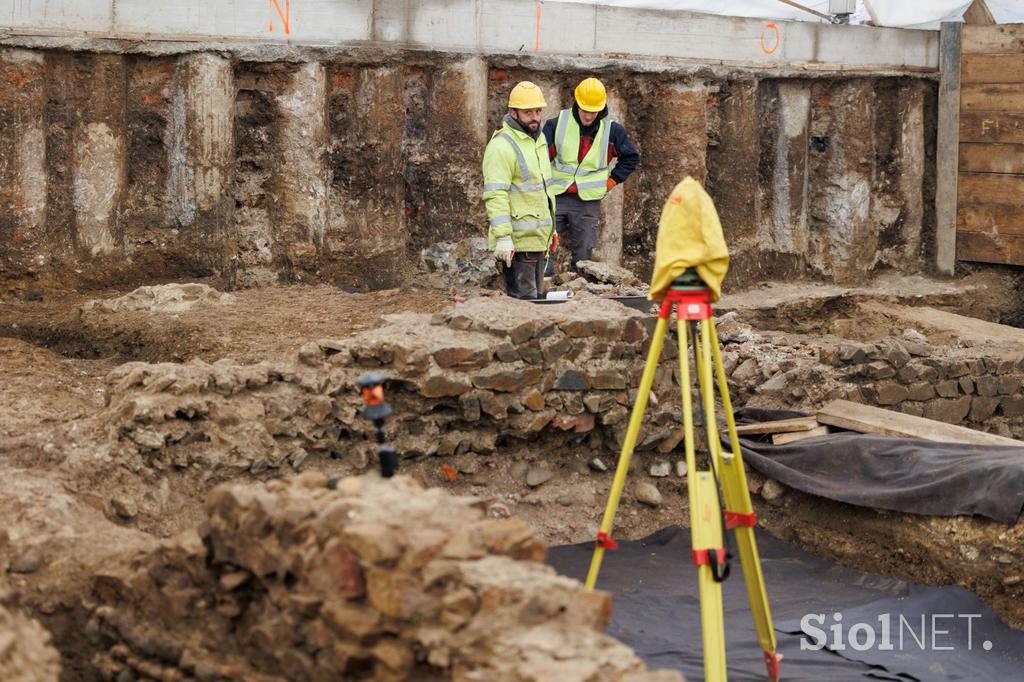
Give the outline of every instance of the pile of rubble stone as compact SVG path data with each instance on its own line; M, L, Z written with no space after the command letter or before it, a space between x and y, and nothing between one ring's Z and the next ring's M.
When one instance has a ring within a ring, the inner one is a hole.
M36 621L26 616L15 605L9 604L11 593L0 584L0 680L7 682L57 682L60 674L60 656L52 644L49 632Z
M455 242L441 242L421 251L419 267L425 274L426 283L440 289L449 288L458 291L501 288L501 279L486 238L478 237ZM568 263L562 261L560 271L551 282L551 288L558 290L570 290L577 297L608 296L645 296L648 290L647 286L629 270L610 263L594 261L581 261L577 264L578 274L570 273L564 266Z
M160 313L181 313L200 307L226 305L232 304L235 299L231 294L224 293L207 285L198 283L172 284L149 286L142 286L122 296L110 299L102 299L92 300L83 305L79 311L83 314L132 312L141 311Z
M581 261L576 264L580 274L564 273L558 275L553 279L556 285L573 291L575 296L590 297L646 296L649 290L648 286L627 269L608 263L593 261Z
M93 579L95 607L89 627L100 647L95 662L105 679L170 680L453 680L670 682L683 679L676 673L648 673L632 649L601 633L610 620L610 595L585 591L578 582L558 576L542 563L546 549L521 520L488 518L476 498L452 498L439 489L424 489L406 476L386 480L373 476L341 479L329 487L324 476L307 472L288 482L224 486L214 490L206 502L207 519L199 528L114 564Z
M243 365L228 360L179 364L126 363L108 375L107 407L98 417L121 449L120 458L131 468L199 467L256 472L288 463L297 468L308 455L366 458L375 446L369 437L373 427L357 416L360 401L355 381L362 372L377 371L385 373L387 396L397 415L386 426L391 443L405 456L491 454L516 441L542 448L546 439L563 444L574 439L614 448L622 439L642 367L651 319L614 301L590 299L546 306L508 299L477 298L434 315L411 313L385 316L383 325L343 341L323 340L307 343L290 360ZM678 385L671 362L659 368L640 448L670 447L679 441ZM665 357L672 358L675 346L666 343Z

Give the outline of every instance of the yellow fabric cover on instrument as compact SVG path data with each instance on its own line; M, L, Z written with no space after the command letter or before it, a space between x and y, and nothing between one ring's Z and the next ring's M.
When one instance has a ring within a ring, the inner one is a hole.
M663 300L672 281L692 266L711 291L712 302L720 299L721 285L728 268L729 256L720 222L713 200L696 180L689 176L675 186L664 206L658 229L654 269L648 299L654 301Z

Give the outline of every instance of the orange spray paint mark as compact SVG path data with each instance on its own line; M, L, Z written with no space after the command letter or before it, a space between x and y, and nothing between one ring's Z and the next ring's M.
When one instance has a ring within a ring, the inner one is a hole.
M271 9L275 10L282 23L285 35L290 35L290 0L284 0L284 10L282 10L279 0L269 0L270 6ZM269 33L274 31L273 19L271 19L268 26Z
M541 8L541 3L538 2L536 6L535 35L535 45L534 50L539 52L540 48L540 40Z
M777 51L781 43L781 34L776 24L772 23L767 23L761 33L760 40L761 50L767 55L771 55ZM770 48L766 43L766 35L770 32L774 32L774 39L771 43Z

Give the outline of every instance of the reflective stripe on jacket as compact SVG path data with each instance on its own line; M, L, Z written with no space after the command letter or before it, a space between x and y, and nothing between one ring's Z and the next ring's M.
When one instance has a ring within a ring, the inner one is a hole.
M578 197L584 200L601 200L607 192L607 184L610 174L610 167L608 161L608 152L610 140L611 121L601 120L593 143L582 161L577 161L580 149L581 130L572 113L572 109L566 109L560 113L555 130L555 140L556 154L552 163L555 188L556 194L564 193L572 184L576 184Z
M489 247L493 249L498 238L511 235L517 252L543 252L548 250L554 229L554 190L552 186L552 172L545 140L542 134L535 139L518 128L507 115L502 128L494 133L485 150L483 162L483 195L489 223L488 236Z

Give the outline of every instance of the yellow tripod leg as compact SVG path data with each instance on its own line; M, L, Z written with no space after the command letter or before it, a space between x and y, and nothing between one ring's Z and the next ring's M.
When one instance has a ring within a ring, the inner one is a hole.
M690 494L697 493L699 506L697 517L691 517L691 526L694 531L694 541L695 559L699 551L715 550L715 555L707 557L707 561L699 566L699 582L705 674L705 682L723 682L727 680L723 607L721 582L714 578L711 564L718 556L724 564L724 530L721 525L721 509L718 486L711 471L699 471L696 479L690 486ZM695 362L703 403L705 424L711 461L714 466L720 453L716 451L717 433L715 417L710 347L705 321L701 322L700 344Z
M726 418L732 453L729 457L720 456L718 470L727 511L736 514L735 519L745 521L735 528L738 552L758 641L764 652L770 680L779 680L779 659L776 654L777 644L773 627L771 613L753 527L753 510L747 485L744 466L724 368L722 361L714 319L706 323L708 340L712 350L718 382L718 388ZM716 435L715 442L720 443Z
M695 561L698 565L698 582L701 610L702 641L704 656L705 680L718 682L726 680L726 665L721 584L715 580L709 563L698 563L697 558L707 558L707 550L719 550L723 544L717 486L709 471L697 471L693 422L692 387L689 369L689 331L687 323L681 320L678 324L679 353L684 425L684 444L688 476L688 494L691 530L691 544ZM698 380L702 385L705 380L702 363L698 354L695 367ZM696 349L697 338L691 339Z
M600 532L586 580L586 589L593 590L599 573L604 551L601 540L610 538L617 509L624 487L631 457L635 446L653 382L668 326L668 316L659 317L652 339L651 344L638 392L627 429L612 485L608 502L600 527Z

